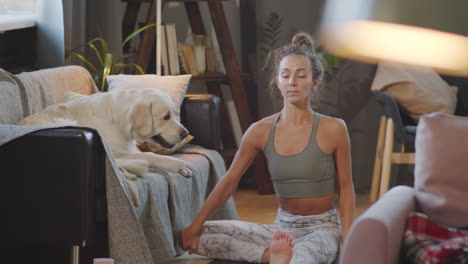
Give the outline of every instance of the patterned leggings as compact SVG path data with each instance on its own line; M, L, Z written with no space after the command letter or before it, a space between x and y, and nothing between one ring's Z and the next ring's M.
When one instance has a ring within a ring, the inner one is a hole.
M304 216L291 214L279 208L274 224L270 225L253 223L233 220L207 221L204 225L201 231L197 253L211 258L240 261L255 262L260 262L261 257L266 249L269 248L272 241L274 231L281 230L290 234L293 238L294 243L293 256L290 263L334 263L337 258L342 241L341 234L341 226L335 209L316 215L308 215Z

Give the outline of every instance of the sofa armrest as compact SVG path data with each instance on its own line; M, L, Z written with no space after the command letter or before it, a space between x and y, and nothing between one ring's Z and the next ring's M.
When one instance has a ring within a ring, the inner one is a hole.
M220 131L220 98L214 95L205 93L206 94L187 94L181 107L181 122L189 131L192 136L194 136L193 143L209 149L213 149L219 151L223 150Z
M414 189L406 186L396 186L388 191L386 194L354 221L344 243L340 258L340 263L352 264L355 263L363 264L367 263L372 264L376 263L389 264L398 263L402 239L407 217L410 212L415 210L415 194Z
M0 202L2 210L7 216L0 219L0 244L15 245L35 244L44 245L81 245L85 240L88 245L97 240L97 225L107 225L105 178L105 153L99 136L93 129L79 128L58 128L37 131L14 140L0 146L0 170L2 174L2 185L7 187L0 192Z

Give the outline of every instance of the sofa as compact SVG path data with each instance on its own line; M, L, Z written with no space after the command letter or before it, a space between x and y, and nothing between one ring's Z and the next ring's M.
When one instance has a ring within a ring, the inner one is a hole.
M402 186L395 186L354 221L343 246L340 258L340 263L352 264L379 263L385 264L402 263L466 263L467 258L466 249L468 242L468 192L467 164L468 148L468 117L464 117L437 113L432 113L421 118L418 125L416 134L415 181L414 187ZM432 235L437 232L437 236Z
M16 127L16 122L53 104L64 102L71 91L87 95L97 92L92 78L85 68L78 66L66 66L14 75L0 69L0 171L5 189L0 193L2 213L0 224L0 249L2 260L11 263L69 263L91 263L94 257L113 257L116 263L160 263L167 259L183 253L176 243L177 232L191 222L216 183L226 170L223 160L219 153L222 149L219 125L219 98L208 94L184 94L180 109L180 119L195 139L172 155L185 161L194 174L192 178L186 178L176 173L153 170L134 181L128 180L117 167L107 144L95 129L84 127ZM238 219L232 198L213 215L211 219Z

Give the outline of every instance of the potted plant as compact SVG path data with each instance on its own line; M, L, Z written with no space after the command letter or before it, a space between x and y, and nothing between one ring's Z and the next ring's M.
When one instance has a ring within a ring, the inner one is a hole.
M98 37L75 49L66 51L66 57L74 56L84 62L87 66L88 71L90 71L99 90L103 92L107 91L107 86L106 79L108 75L120 74L126 69L134 69L140 74L145 74L143 68L137 64L133 63L124 63L124 59L129 55L123 55L115 58L109 51L107 41L101 37ZM150 27L155 26L155 24L151 24L140 28L127 36L120 46L121 50L122 50L128 42L140 33ZM80 50L83 52L86 47L90 48L93 52L92 54L96 57L94 64L91 58L86 58Z

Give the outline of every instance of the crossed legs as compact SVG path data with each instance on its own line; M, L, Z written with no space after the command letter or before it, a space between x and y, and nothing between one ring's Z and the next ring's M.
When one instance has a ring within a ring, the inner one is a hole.
M317 229L311 228L286 228L277 224L267 225L238 221L209 221L205 223L200 235L197 253L212 258L241 261L281 264L286 263L332 263L336 260L341 242L341 237L339 227L334 228L329 224L323 227Z
M293 239L288 233L279 230L273 225L265 225L239 221L208 221L205 224L200 236L197 253L206 256L215 258L242 261L268 263L281 264L289 262L293 254Z

